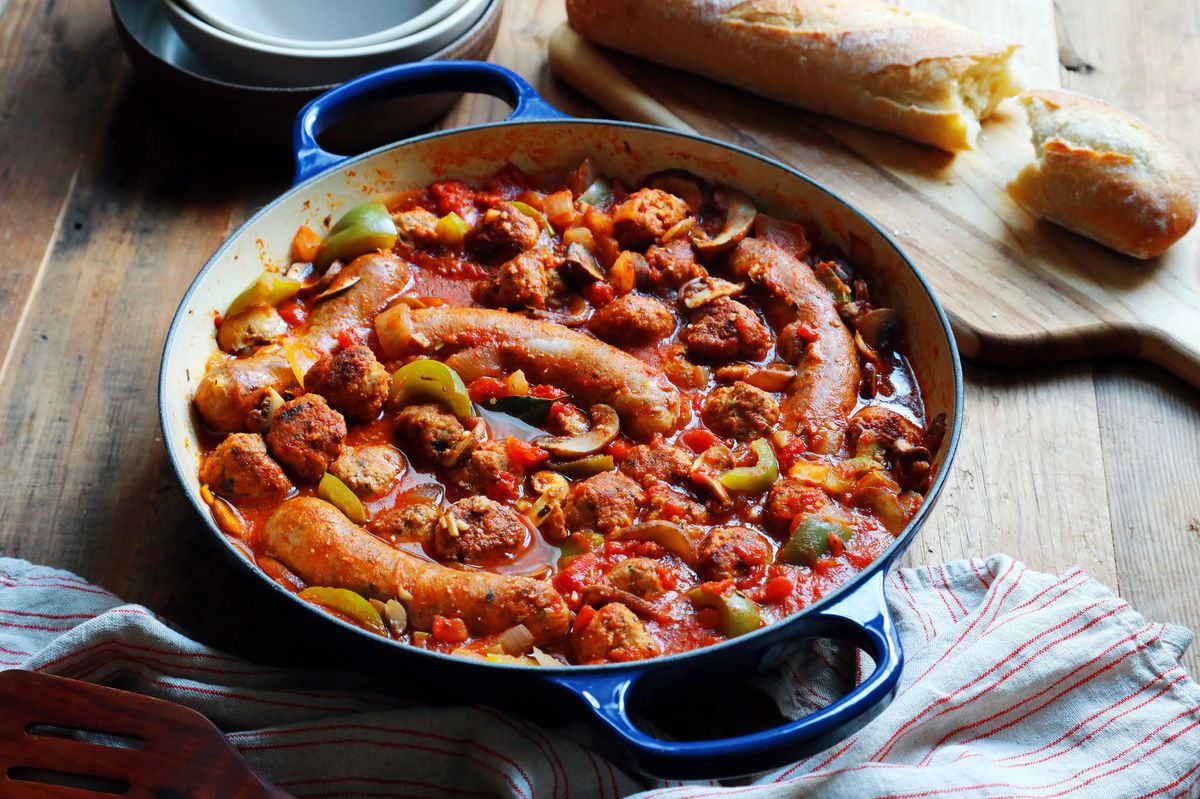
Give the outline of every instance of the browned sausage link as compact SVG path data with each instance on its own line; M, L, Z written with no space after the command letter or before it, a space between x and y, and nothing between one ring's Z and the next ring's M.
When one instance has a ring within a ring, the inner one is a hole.
M598 403L610 404L620 416L627 433L644 440L656 433L667 433L676 427L680 417L680 394L663 373L631 355L584 334L551 322L535 320L509 312L471 308L431 308L413 309L398 305L377 317L376 329L383 351L390 357L427 353L439 358L477 347L495 347L507 369L522 369L531 381L555 385L570 393L575 404L586 406Z
M732 256L732 265L738 276L759 285L764 292L769 314L778 321L798 324L792 331L809 342L796 364L799 373L781 405L784 427L806 434L812 451L828 454L841 452L848 418L855 406L860 378L858 361L853 338L837 312L832 295L818 280L806 264L775 244L748 237L738 245Z
M396 549L358 527L330 504L312 497L296 497L282 504L269 518L263 530L265 551L285 564L308 584L350 589L366 597L386 600L408 593L409 620L416 629L428 631L435 615L462 618L473 635L495 634L523 623L539 643L560 638L568 632L570 616L563 599L548 583L527 577L451 569Z
M348 280L358 276L359 280L348 289L323 301L314 308L307 330L293 340L322 354L330 352L336 344L336 334L346 328L365 324L406 287L409 277L408 265L391 254L372 253L358 258L344 268L338 280ZM244 431L247 413L257 405L266 389L272 387L281 392L295 385L296 380L281 347L273 345L261 349L249 357L219 362L208 369L198 387L195 398L197 410L210 428L220 432Z

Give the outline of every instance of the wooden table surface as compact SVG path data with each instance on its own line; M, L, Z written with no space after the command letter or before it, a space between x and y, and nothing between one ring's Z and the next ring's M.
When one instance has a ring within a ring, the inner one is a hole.
M219 243L254 210L290 185L289 153L253 151L217 141L168 116L142 92L122 51L104 2L0 1L0 425L0 554L70 569L175 621L202 641L257 657L277 659L316 654L256 606L256 597L213 546L169 470L158 427L156 398L159 352L172 313L192 277ZM1197 392L1153 366L1114 360L1027 371L999 371L967 366L967 423L952 479L907 561L919 564L1005 552L1042 571L1081 566L1153 619L1200 627L1200 404ZM1152 122L1200 161L1200 5L1193 0L1019 0L1055 19L1063 85L1113 101ZM545 37L563 17L562 0L509 0L493 59L518 70L567 113L596 113L548 74ZM446 123L498 118L505 108L494 100L471 96ZM1200 652L1192 650L1184 664L1197 674Z

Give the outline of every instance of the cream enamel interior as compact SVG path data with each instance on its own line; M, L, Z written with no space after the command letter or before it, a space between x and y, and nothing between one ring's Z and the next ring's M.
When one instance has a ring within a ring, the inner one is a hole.
M649 173L668 168L685 168L713 182L734 186L755 199L762 209L779 217L816 220L830 241L840 244L866 277L875 296L896 308L907 323L909 354L922 387L929 417L944 412L951 423L957 418L954 349L935 305L902 255L886 237L839 200L804 179L757 158L710 142L650 129L581 121L520 123L461 130L396 145L354 161L287 192L237 231L209 262L180 308L164 356L160 390L166 443L181 473L187 492L199 503L197 429L191 402L207 362L216 350L214 312L221 311L269 264L286 264L291 241L301 223L323 231L323 220L375 196L452 177L471 182L487 179L509 160L529 172L577 165L584 157L592 157L601 172L633 184ZM936 466L939 476L946 467L944 445Z

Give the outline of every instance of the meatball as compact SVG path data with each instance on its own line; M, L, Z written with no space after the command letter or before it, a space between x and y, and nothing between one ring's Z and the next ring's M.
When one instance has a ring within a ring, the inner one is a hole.
M438 218L435 214L423 208L417 208L392 214L398 237L409 246L420 244L431 244L437 242L439 237L436 229Z
M368 422L377 418L389 393L390 376L369 347L361 345L341 349L335 353L321 357L306 373L304 383L306 390L323 396L331 407L349 417Z
M647 598L662 594L664 589L658 569L658 564L650 558L634 557L623 560L614 566L608 574L609 580L614 587L640 597Z
M643 188L630 195L613 209L613 219L614 235L624 248L628 248L650 244L657 240L673 226L683 220L689 214L689 208L683 200L661 189Z
M636 294L628 294L614 300L595 313L588 322L588 328L599 338L612 344L645 344L655 342L671 335L675 328L675 318L669 309L656 299Z
M821 488L806 485L795 478L785 478L776 482L769 492L764 511L764 527L773 534L782 538L788 535L794 519L800 514L813 512L829 504L829 499Z
M477 302L494 307L514 309L527 308L544 309L552 295L561 292L563 285L556 267L555 256L545 248L521 253L505 263L494 273L474 286L472 294Z
M747 439L764 435L770 431L780 418L779 405L771 395L742 381L738 381L731 386L718 388L705 400L701 414L706 425L718 435L740 439Z
M432 539L435 526L441 515L441 509L438 504L428 501L416 501L395 506L379 513L371 520L367 527L370 532L393 543L404 541L412 541L424 544Z
M476 492L486 492L503 479L505 473L513 471L508 457L506 444L498 441L483 441L472 446L458 467L448 474L450 482L463 489Z
M660 438L656 438L648 444L643 444L632 447L620 465L621 471L640 483L645 484L648 477L671 483L683 483L688 479L694 457L684 449L667 443Z
M761 576L762 567L771 562L774 554L772 544L760 533L745 527L731 526L715 528L706 535L697 546L697 572L707 580L720 580L731 579L742 581L758 572Z
M676 289L694 278L707 276L707 272L703 266L696 262L693 246L686 237L681 237L664 244L649 247L646 252L647 267L646 286L657 293L666 293Z
M642 659L655 656L661 653L661 647L650 635L643 624L629 608L619 603L610 603L596 611L583 630L574 636L573 643L576 661L581 664L597 663L607 661L621 662Z
M320 480L332 462L339 456L347 430L344 417L330 406L321 395L309 393L285 403L278 409L266 437L266 441L274 457L298 479L313 482Z
M715 362L730 362L736 360L759 360L765 357L772 344L772 335L766 326L750 308L735 300L725 297L708 304L682 331L681 338L693 356L703 360Z
M540 231L536 221L510 205L505 204L487 210L466 236L466 245L472 254L479 258L492 261L507 261L520 253L530 249L536 244Z
M344 451L329 467L329 471L357 494L367 496L380 494L392 484L401 472L403 461L401 454L391 446L383 445L372 445Z
M609 533L632 525L637 515L644 494L637 483L619 472L611 471L595 475L574 485L564 507L566 524L572 531L590 531Z
M271 458L261 435L252 433L234 433L227 436L214 451L205 457L199 473L199 480L220 496L236 501L258 500L277 501L292 491L292 484L278 463Z
M646 491L647 518L677 522L705 523L708 518L708 512L705 506L686 495L673 489L665 483L653 481Z
M395 431L410 457L430 465L452 466L460 460L471 436L463 427L456 416L439 404L419 404L404 407L396 414Z
M529 540L530 529L519 514L509 507L482 496L473 496L454 503L435 527L431 545L433 551L440 559L476 563L487 556L496 553L516 554Z

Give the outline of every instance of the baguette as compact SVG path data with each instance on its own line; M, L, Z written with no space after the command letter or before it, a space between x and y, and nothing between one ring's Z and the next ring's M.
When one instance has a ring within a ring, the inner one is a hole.
M1011 196L1034 215L1056 223L1111 248L1140 259L1156 257L1189 231L1196 221L1200 178L1180 150L1139 118L1099 100L1077 93L1061 90L1036 89L1020 96L1029 118L1037 161L1026 166L1007 188Z
M1017 94L1021 88L1013 60L1016 44L969 30L938 18L869 0L566 0L569 24L585 38L648 60L698 73L770 98L901 135L951 152L973 148L981 123L1003 98Z

